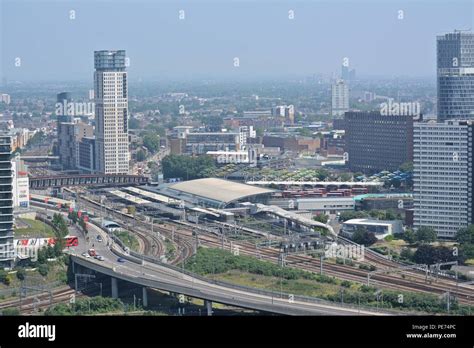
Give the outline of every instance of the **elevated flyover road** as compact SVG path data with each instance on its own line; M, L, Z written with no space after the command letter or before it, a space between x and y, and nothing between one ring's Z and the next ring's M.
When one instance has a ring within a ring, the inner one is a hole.
M139 264L132 262L128 262L122 265L115 262L117 255L102 255L106 261L101 261L76 255L71 256L75 263L111 277L128 281L146 287L168 291L206 300L244 308L287 315L387 315L387 313L372 311L350 307L340 306L326 302L310 302L302 301L295 296L285 294L282 299L277 292L273 297L266 291L261 291L257 289L243 289L243 287L224 286L201 280L165 267L146 262Z
M111 277L113 286L117 286L117 279L119 279L136 284L145 288L153 288L229 305L239 307L286 315L389 315L394 313L385 312L329 302L312 298L306 298L288 294L282 294L278 291L274 292L204 279L200 276L182 272L179 268L159 263L145 261L125 254L118 245L105 237L102 242L94 242L96 252L103 257L103 261L82 256L81 250L77 249L71 253L72 260L75 264ZM105 235L102 230L91 224L92 228L89 233L92 238L96 232ZM126 259L125 263L117 262L118 256Z

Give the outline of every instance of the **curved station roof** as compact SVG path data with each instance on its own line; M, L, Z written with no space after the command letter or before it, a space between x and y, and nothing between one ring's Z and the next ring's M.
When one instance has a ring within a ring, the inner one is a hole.
M222 179L214 178L206 178L202 179L199 179L181 182L172 185L168 188L187 194L215 201L219 201L227 204L228 203L252 196L271 193L273 190L239 183Z

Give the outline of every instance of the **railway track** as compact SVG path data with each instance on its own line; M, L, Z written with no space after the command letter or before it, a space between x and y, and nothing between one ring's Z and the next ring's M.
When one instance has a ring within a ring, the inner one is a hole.
M110 213L119 220L124 227L128 225L128 222L133 223L133 232L141 240L144 246L142 252L146 255L153 256L159 258L166 253L166 248L163 241L155 232L160 232L173 243L176 252L173 259L169 261L172 264L179 264L194 254L194 247L191 241L186 238L182 238L178 243L174 239L171 231L160 230L155 226L154 232L151 232L151 223L147 223L139 220L132 216L112 209L109 207L105 207ZM99 207L103 206L98 202L96 202L88 198L81 197L80 199L90 206ZM127 230L132 230L128 226Z
M371 276L372 283L387 289L432 293L441 295L448 291L458 299L460 303L474 304L474 290L457 286L453 281L440 279L436 282L428 283L425 282L425 276L417 271L404 270L405 280L402 276L394 275L376 274ZM366 284L368 272L345 265L338 265L325 262L323 266L325 274L329 275L342 279L354 281L359 283ZM275 263L279 262L280 250L273 248L256 248L255 245L244 241L233 241L232 245L239 247L239 253L267 260ZM309 256L288 254L286 258L287 262L294 267L310 271L314 273L319 273L320 269L320 261ZM193 236L192 231L187 228L175 228L173 233L171 226L166 225L159 225L156 230L168 236L172 233L182 236L181 243L187 243L186 248L191 249ZM400 263L395 262L375 253L366 253L366 257L370 264L374 264L380 268L390 268L399 267ZM217 248L221 248L223 243L220 237L209 233L199 233L199 241L201 245ZM149 228L149 224L145 222L134 219L126 214L118 213L114 211L118 219L132 219L143 226ZM224 248L231 248L229 241L224 241ZM181 262L184 258L174 260L175 264ZM192 255L191 251L186 254ZM92 202L97 205L100 203Z
M382 287L394 290L413 291L429 293L443 294L448 291L457 297L460 302L467 304L474 304L474 292L469 289L463 289L453 284L445 284L441 282L435 283L425 283L425 278L421 274L407 272L406 278L381 274L373 275L371 279L372 283ZM199 239L200 245L216 248L222 248L223 244L225 249L231 251L232 247L239 246L239 254L251 256L266 260L275 263L279 263L280 251L274 248L256 248L254 244L242 241L229 243L213 236L200 234ZM323 266L324 274L333 276L342 279L356 282L366 284L367 278L367 271L356 269L350 266L333 264L325 262ZM302 269L316 273L320 273L320 260L304 255L293 255L289 254L286 259L289 264L293 267ZM177 233L184 233L188 236L192 233L182 231Z
M25 297L20 301L20 299L5 301L0 303L0 309L13 308L17 308L20 310L20 314L24 315L29 314L35 314L38 309L44 309L58 303L70 301L71 295L75 294L75 290L67 286L58 288L51 290L51 298L49 293L41 293L37 295L32 295ZM74 296L79 297L85 296L83 294L79 293Z
M402 291L412 291L428 293L442 294L448 291L455 296L461 303L474 305L474 291L467 289L463 289L454 286L439 284L432 284L422 283L414 279L398 278L392 276L380 275L375 275L371 277L373 286L375 284L378 286L393 290ZM358 283L365 284L367 279L367 272L341 265L326 263L323 266L323 274L333 276L341 279L353 281ZM261 249L256 250L254 246L244 245L241 243L233 243L234 246L239 244L239 254L251 256L275 263L280 262L278 250ZM320 273L320 261L309 256L297 255L288 255L286 260L292 267L301 269L316 273ZM201 244L215 248L222 248L221 242L205 239L200 237ZM230 244L225 244L225 248L231 250Z

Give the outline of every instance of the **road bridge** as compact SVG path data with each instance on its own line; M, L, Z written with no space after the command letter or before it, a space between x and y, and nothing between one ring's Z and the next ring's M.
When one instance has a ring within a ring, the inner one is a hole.
M123 281L132 283L142 287L143 291L143 302L146 307L147 299L147 288L152 288L206 300L209 316L212 309L211 303L216 302L232 306L285 315L387 315L392 313L373 310L374 309L336 303L319 299L241 286L224 282L210 280L145 256L140 259L125 253L105 232L94 225L90 225L92 236L97 232L103 236L104 243L96 243L96 252L104 257L104 261L88 258L81 255L82 250L77 248L71 256L74 271L79 274L85 269L111 277L112 297L119 297L119 284ZM127 262L121 264L116 261L118 257L126 258ZM83 250L87 250L87 245L83 245Z

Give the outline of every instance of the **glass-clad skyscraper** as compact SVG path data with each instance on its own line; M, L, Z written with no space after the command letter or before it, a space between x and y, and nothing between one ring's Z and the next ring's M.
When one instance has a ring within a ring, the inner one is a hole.
M474 119L474 33L463 31L455 31L455 32L437 36L437 69L438 121L442 122L448 119Z

